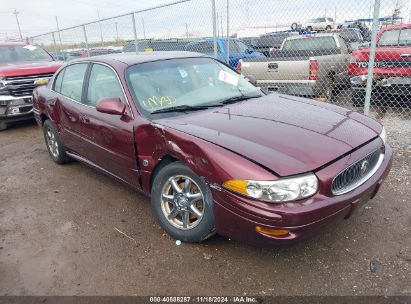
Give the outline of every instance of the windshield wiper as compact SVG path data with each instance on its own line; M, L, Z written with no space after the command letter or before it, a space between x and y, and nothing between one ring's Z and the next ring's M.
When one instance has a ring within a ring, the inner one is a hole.
M237 102L249 99L260 97L262 97L262 95L239 95L241 96L236 96L228 98L220 102L220 105L232 104Z
M162 109L156 110L150 113L151 114L174 112L175 112L194 111L199 110L207 109L211 107L215 107L217 105L200 105L196 106L184 105L177 105L179 106L175 106Z

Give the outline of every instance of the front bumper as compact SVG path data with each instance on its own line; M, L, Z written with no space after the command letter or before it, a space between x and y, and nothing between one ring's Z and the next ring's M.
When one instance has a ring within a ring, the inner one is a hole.
M4 123L16 122L17 121L32 119L33 118L33 114L32 97L30 96L15 97L9 96L0 95L0 121Z
M246 198L223 189L213 189L216 229L218 233L235 240L257 246L268 247L291 243L317 230L325 224L338 219L347 218L356 207L374 197L383 181L389 172L392 162L392 148L386 144L384 159L378 170L366 182L355 189L343 195L333 196L330 192L332 178L350 163L360 159L381 144L381 139L376 139L371 143L315 173L322 182L318 193L312 197L300 201L277 204L260 202ZM272 229L285 229L289 231L289 235L276 237L262 234L256 231L256 226Z

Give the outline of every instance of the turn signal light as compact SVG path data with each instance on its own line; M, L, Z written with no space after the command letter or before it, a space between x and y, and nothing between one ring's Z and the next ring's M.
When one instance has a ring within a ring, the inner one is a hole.
M284 229L277 229L267 228L259 226L256 226L255 229L258 233L269 236L280 237L285 237L289 235L289 231Z

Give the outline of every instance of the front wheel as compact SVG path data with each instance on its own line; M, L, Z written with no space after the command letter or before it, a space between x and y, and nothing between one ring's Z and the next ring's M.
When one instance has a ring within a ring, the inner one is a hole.
M355 107L361 107L363 108L365 104L365 92L357 90L352 90L352 98L351 96L352 105Z
M191 170L180 162L174 162L163 168L154 178L151 194L151 202L153 210L159 223L166 232L175 238L187 242L199 242L206 239L214 234L214 216L212 195L210 189L202 179Z

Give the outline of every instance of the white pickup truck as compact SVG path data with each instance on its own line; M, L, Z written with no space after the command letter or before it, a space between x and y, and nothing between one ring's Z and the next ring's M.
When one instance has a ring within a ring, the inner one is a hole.
M337 33L326 33L306 36L289 37L285 39L280 49L267 58L241 59L236 70L247 76L255 76L257 85L269 91L275 91L286 94L317 97L318 96L329 97L335 85L343 85L349 82L347 68L350 56L350 51L345 42Z

